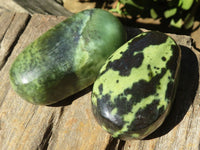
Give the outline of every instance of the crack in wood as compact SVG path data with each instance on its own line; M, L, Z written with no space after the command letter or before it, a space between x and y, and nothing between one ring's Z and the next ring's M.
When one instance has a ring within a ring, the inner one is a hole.
M118 147L118 149L116 150L124 150L124 149L126 142L127 141L120 140Z
M110 137L109 142L107 145L105 150L123 150L126 143L127 142L116 138Z
M20 142L22 138L23 137L26 130L33 117L34 116L36 111L37 111L38 107L35 107L35 108L32 115L31 116L27 122L25 126L24 130L19 139L17 143L19 144L15 147L20 146L18 145L22 142Z
M13 14L13 16L9 24L5 30L1 39L0 38L0 42L1 43L5 36L5 35L10 27L12 23L13 19L14 18L16 14ZM1 44L0 44L0 48L1 48Z
M63 3L64 5L63 0L55 0L58 4L63 5Z
M2 34L3 34L0 40L0 51L2 47L2 42L5 36L11 25L13 21L14 16L15 18L15 13L14 13L11 19L9 20L11 20L7 26L7 27ZM4 58L5 60L4 56L2 61L0 57L0 72L2 67L3 69L4 62Z
M53 113L50 119L47 127L42 139L40 144L37 148L37 150L47 150L49 145L49 142L53 132L52 130L53 130L54 119L55 117L54 113Z
M8 88L5 93L3 97L2 98L1 100L0 98L0 109L1 107L3 104L3 103L7 96L10 89L11 88Z
M60 110L58 120L60 120L63 115L64 111L64 106L62 106Z
M16 37L12 44L11 45L8 49L6 54L3 59L1 64L0 65L0 72L6 63L11 54L18 42L18 39L19 41L21 35L22 35L26 28L31 18L30 14L26 19L23 25L17 33ZM9 29L13 22L15 15L14 15L11 22L8 27L7 30ZM5 36L7 32L7 31L6 31L4 35ZM2 39L3 41L4 36Z
M194 49L199 52L200 52L200 48L197 47L197 45L196 40L195 42L192 38L192 43L191 44Z
M118 143L118 139L111 137L110 137L108 145L107 145L105 150L112 150L116 149Z

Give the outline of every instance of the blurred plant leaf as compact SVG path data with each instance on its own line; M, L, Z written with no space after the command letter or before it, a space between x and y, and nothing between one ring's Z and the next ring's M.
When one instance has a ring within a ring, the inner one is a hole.
M192 5L194 0L182 0L182 3L181 8L184 10L189 10L190 9Z
M119 2L117 2L116 8L110 9L111 12L121 14L119 15L123 15L123 12L120 8L121 3Z
M184 21L184 25L183 25L185 29L189 29L192 28L192 27L194 23L195 17L189 13L186 17Z
M181 6L183 2L183 0L179 0L179 2L177 6L180 7L181 7Z
M183 21L181 17L178 21L175 21L175 19L171 19L170 24L171 27L179 28L180 29L182 27L183 23Z
M137 2L136 4L134 0L120 0L120 2L124 4L128 4L133 6L139 9L143 10L144 8L144 7L137 4Z
M112 9L111 10L123 16L132 16L133 20L139 17L144 18L148 18L150 17L154 19L160 18L162 20L161 24L164 24L170 27L189 29L192 27L195 20L195 14L199 8L200 4L200 0L113 0L111 1L116 1L120 3L121 5L116 6L116 8Z
M150 9L150 14L153 19L157 19L158 17L158 15L154 9L152 9L154 8Z
M167 9L164 13L164 17L166 18L169 18L175 15L177 11L177 8L173 8L168 10Z

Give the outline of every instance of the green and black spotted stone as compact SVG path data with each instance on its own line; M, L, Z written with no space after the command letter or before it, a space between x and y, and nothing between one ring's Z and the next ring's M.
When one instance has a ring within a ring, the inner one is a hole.
M180 48L172 38L160 32L151 31L149 32L142 33L126 43L110 56L101 69L98 77L93 86L92 103L93 112L96 119L101 126L114 137L126 140L127 139L142 139L157 129L163 122L169 112L171 105L173 101L177 85L181 54Z
M67 97L87 87L93 83L97 76L100 68L105 62L108 57L117 49L126 42L126 33L120 21L109 12L99 9L91 9L80 12L60 23L45 33L28 46L15 60L10 70L10 80L13 88L20 96L31 103L45 105L54 103Z

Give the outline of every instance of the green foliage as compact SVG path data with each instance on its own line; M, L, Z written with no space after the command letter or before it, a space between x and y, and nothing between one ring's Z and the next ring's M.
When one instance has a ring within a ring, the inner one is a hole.
M173 16L177 13L177 8L171 8L173 9L169 9L165 11L164 12L164 16L165 18L169 18Z
M191 29L195 20L195 15L198 8L199 8L200 0L118 0L116 8L112 9L111 11L119 13L121 15L131 16L136 19L139 17L146 18L146 17L156 19L160 19L162 23L169 26L170 27L178 28L178 29L182 28L187 29Z

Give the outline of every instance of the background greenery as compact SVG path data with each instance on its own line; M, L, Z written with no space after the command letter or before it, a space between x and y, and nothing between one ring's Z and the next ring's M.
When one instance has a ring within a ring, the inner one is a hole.
M108 3L115 2L116 5L114 7L110 8L110 11L118 14L124 17L131 17L132 19L143 18L148 18L159 19L161 24L168 27L173 28L180 29L189 30L193 27L194 21L198 18L197 16L199 12L200 14L199 8L200 10L200 0L106 0L107 2Z

